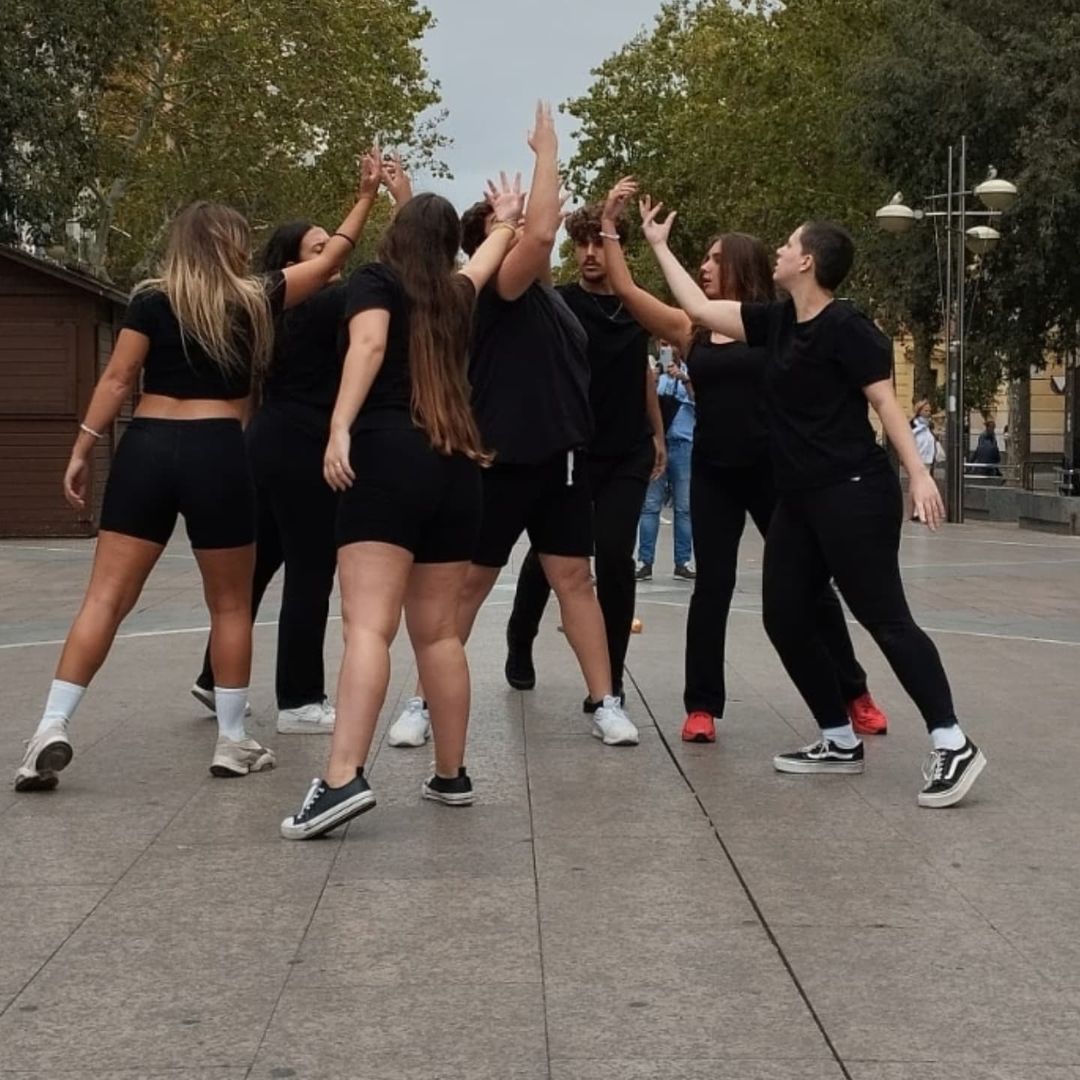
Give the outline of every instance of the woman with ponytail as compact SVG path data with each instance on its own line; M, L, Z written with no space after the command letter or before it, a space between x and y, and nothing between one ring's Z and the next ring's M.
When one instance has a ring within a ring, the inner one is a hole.
M470 696L468 667L457 624L458 602L481 522L481 467L490 462L471 412L466 356L475 295L497 271L516 238L515 227L524 207L519 178L511 188L504 176L500 188L490 184L489 199L496 222L465 268L456 270L461 225L452 204L432 193L414 197L401 208L379 244L378 262L359 268L349 281L346 305L348 344L324 462L326 481L339 493L337 537L345 651L338 685L336 721L325 775L312 783L297 813L282 821L284 838L302 841L325 833L376 805L363 770L388 684L391 646L403 612L430 708L435 740L435 772L423 785L423 796L454 806L472 803L472 787L463 765Z
M94 392L64 476L64 494L71 506L84 511L88 497L90 449L108 429L142 377L142 392L135 415L116 452L105 491L92 573L83 603L67 638L42 716L14 779L16 791L51 790L74 755L68 725L89 683L106 658L120 623L137 601L181 514L201 575L210 616L218 738L210 768L215 776L241 776L273 766L274 754L246 734L244 718L250 672L255 521L254 494L241 431L253 385L264 377L271 363L276 315L308 298L340 269L361 231L379 187L380 167L376 155L365 155L360 197L338 232L328 238L319 257L267 274L254 273L250 264L251 230L243 217L229 207L200 201L183 210L172 226L161 275L136 288L109 363Z

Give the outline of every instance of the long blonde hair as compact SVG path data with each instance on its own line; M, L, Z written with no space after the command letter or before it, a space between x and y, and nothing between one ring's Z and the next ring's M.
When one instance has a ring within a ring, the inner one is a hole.
M158 289L165 293L183 334L192 337L226 373L235 374L250 370L258 379L269 367L273 344L274 331L263 279L250 273L251 231L246 219L236 211L223 205L201 200L186 207L173 222L160 277L141 282L135 290Z

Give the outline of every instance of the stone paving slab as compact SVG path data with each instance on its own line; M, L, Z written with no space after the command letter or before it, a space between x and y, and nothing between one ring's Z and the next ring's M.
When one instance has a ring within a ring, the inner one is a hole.
M468 758L480 800L474 808L452 811L419 800L431 752L387 748L384 731L412 690L415 671L402 635L370 768L379 808L322 842L289 846L276 831L324 760L326 739L273 734L274 588L256 633L252 730L279 750L275 772L228 783L207 775L216 727L187 692L201 657L206 625L191 554L179 543L169 549L75 722L76 758L57 793L0 799L0 1080L166 1080L422 1080L956 1080L1080 1080L1080 805L1074 773L1080 747L1080 541L981 524L929 535L906 527L902 558L911 604L943 652L962 718L987 752L991 765L964 807L936 814L915 806L926 740L921 721L862 629L852 631L875 695L891 716L890 735L869 745L867 774L846 779L777 776L770 757L815 732L760 628L760 540L747 536L729 631L729 709L714 747L680 743L683 630L689 587L665 576L671 536L665 529L654 580L638 592L645 632L630 643L628 708L643 730L639 748L606 748L590 736L577 672L553 604L537 646L538 691L519 695L503 683L503 635L517 564L509 568L480 617L470 650L476 695ZM88 542L0 543L0 763L14 768L89 570ZM337 621L326 646L329 672L341 659Z

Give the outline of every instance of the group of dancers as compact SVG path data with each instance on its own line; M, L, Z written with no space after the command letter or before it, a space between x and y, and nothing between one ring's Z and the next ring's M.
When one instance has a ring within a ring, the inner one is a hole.
M766 538L763 595L766 634L822 731L813 744L774 757L777 771L856 774L865 768L862 735L884 733L888 724L867 689L832 582L879 647L924 718L932 741L918 804L944 808L964 798L986 761L958 724L940 655L908 611L897 562L902 514L899 482L868 421L870 404L908 472L913 512L933 528L943 517L942 502L891 387L892 345L868 318L835 295L855 257L849 233L830 222L807 221L770 259L759 239L731 231L712 240L695 281L667 246L675 215L642 198L642 228L678 306L661 301L634 283L622 250L628 208L639 192L631 177L566 221L580 273L574 285L551 286L551 251L564 216L551 107L539 104L529 142L535 161L528 197L504 173L463 216L437 194L414 194L399 161L374 149L363 156L357 202L335 233L303 220L277 228L253 269L249 225L226 206L196 202L173 224L160 276L136 287L113 353L85 414L63 482L69 503L85 506L90 452L142 379L137 411L118 447L106 487L90 582L14 783L17 791L51 790L73 758L70 720L182 514L203 584L211 625L204 667L192 691L218 718L211 773L228 778L272 768L276 756L246 731L254 613L271 578L284 565L276 681L279 732L330 734L327 766L280 828L287 840L320 836L376 805L364 768L389 681L390 648L403 614L421 682L387 737L393 746L434 745L434 769L422 785L422 796L455 807L475 799L464 761L471 693L465 645L480 608L524 532L530 541L507 630L506 678L518 690L535 686L532 646L551 589L583 677L592 733L608 746L636 746L639 732L625 710L624 667L635 603L634 541L648 483L666 467L664 429L648 356L650 336L674 342L686 358L697 407L691 502L697 574L687 622L684 740L712 743L725 708L724 645L740 540L747 514ZM335 570L339 580L344 642L335 706L327 701L322 651ZM396 204L373 261L340 278L382 187Z

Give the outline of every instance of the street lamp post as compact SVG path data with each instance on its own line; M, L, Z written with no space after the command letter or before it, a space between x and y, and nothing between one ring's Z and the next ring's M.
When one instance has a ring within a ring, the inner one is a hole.
M963 522L964 460L966 456L964 378L966 251L980 256L991 250L1000 239L1000 233L988 224L968 226L971 218L994 219L1011 206L1018 194L1015 185L998 177L992 167L987 178L971 191L967 191L967 139L963 136L958 150L953 146L948 147L947 192L927 197L931 206L944 202L945 209L912 209L905 204L899 191L888 204L876 212L878 223L886 232L899 233L908 231L916 221L944 218L947 236L944 311L946 354L946 508L948 522ZM969 195L975 195L987 209L970 210L967 201Z

